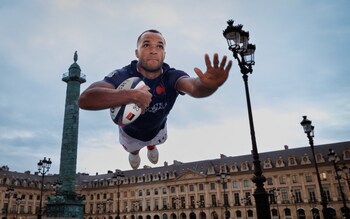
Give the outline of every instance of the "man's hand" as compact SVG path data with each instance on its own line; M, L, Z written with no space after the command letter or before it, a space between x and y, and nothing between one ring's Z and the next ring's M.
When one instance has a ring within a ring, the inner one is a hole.
M145 85L135 90L139 91L137 93L136 102L137 100L136 104L142 109L142 113L144 113L147 107L148 107L152 100L152 94L149 92L150 88L149 86Z
M203 86L209 89L216 89L224 83L228 77L228 74L230 69L232 65L232 60L229 61L227 65L226 64L227 58L228 57L224 56L219 65L219 58L217 53L215 53L213 59L213 67L208 54L205 54L205 61L207 68L206 72L204 73L198 68L193 69L199 78Z

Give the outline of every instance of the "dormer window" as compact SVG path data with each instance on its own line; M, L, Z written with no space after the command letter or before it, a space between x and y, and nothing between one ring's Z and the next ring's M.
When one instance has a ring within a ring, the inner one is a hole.
M288 166L296 166L297 164L296 159L293 155L293 157L289 157L288 160Z
M282 157L279 157L277 161L276 162L276 167L285 167L285 165Z
M226 164L222 165L221 165L220 169L220 173L227 173L227 168Z
M208 175L215 174L215 171L213 166L211 164L208 168L208 172L207 170Z
M236 161L235 163L230 166L230 172L238 172L238 169Z
M247 161L244 161L241 165L241 171L248 171L249 169L249 165Z
M316 155L316 159L317 163L321 163L325 162L325 161L322 154L321 153L317 153Z
M268 169L272 168L271 159L269 158L265 160L264 163L264 169Z
M348 149L346 149L343 153L343 159L346 160L350 160L350 150Z
M302 157L301 162L302 165L311 164L311 162L309 156L306 154L305 153Z

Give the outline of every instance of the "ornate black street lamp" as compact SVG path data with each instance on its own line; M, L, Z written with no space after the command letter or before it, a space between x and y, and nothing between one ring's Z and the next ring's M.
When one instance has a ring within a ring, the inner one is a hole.
M310 125L312 124L312 121L308 120L307 117L308 116L303 116L303 120L299 123L301 124L303 128L305 133L307 134L307 138L309 139L309 142L311 149L313 157L314 165L316 171L317 179L321 196L321 199L322 211L324 219L331 219L331 217L327 208L328 203L325 192L322 185L317 163L314 148L314 144L313 140L314 136L314 126Z
M179 210L181 206L181 201L180 197L176 196L177 197L172 198L172 205L173 209L177 209L176 216L176 218L179 218ZM157 208L156 210L158 210Z
M253 72L252 66L255 64L254 57L256 46L249 43L249 32L242 30L243 25L239 24L240 25L233 26L234 20L230 20L226 23L228 24L227 28L222 32L227 41L229 47L228 49L233 52L233 56L238 62L242 76L244 81L246 97L248 112L252 145L252 150L254 170L254 175L252 180L256 185L256 187L253 195L255 199L256 205L257 219L271 219L270 206L268 200L268 195L264 187L264 183L266 179L262 174L261 162L260 162L255 135L254 125L251 106L248 84L248 74Z
M140 209L140 205L139 200L134 200L136 201L132 201L132 207L131 211L134 212L135 212L136 215L132 215L132 219L133 217L138 218L138 212L140 211L139 207ZM164 206L163 207L164 209Z
M16 198L16 217L15 218L17 219L18 215L20 213L19 210L20 212L20 207L22 200L22 198L18 198L20 197Z
M349 190L350 190L350 182L349 173L349 169L344 163L342 169L342 170L345 175L345 179L347 182Z
M280 213L279 209L278 200L277 201L278 194L280 190L274 187L275 188L273 188L269 191L270 199L270 204L276 204L276 211L278 219L280 219Z
M230 177L230 175L228 173L222 172L220 174L220 182L222 185L224 193L223 196L223 201L224 207L225 213L224 211L225 219L229 219L230 218L230 214L228 210L229 205L229 201L227 200L229 200L226 194L227 183Z
M103 213L104 205L104 203L97 203L97 209L96 207L98 216L99 218L99 215Z
M243 205L244 205L245 213L245 218L247 219L249 215L248 216L247 206L251 206L252 205L251 200L250 194L247 195L246 193L245 197L241 198L240 200Z
M6 191L5 195L6 193L7 199L7 204L5 210L4 208L5 212L5 219L7 219L9 209L10 201L11 196L14 194L14 190L13 187L9 186L11 187L7 187Z
M54 190L54 194L56 197L60 195L60 189L62 185L61 181L59 180L55 181L52 185L52 189Z
M298 193L294 193L293 189L290 190L291 194L291 200L293 204L294 202L295 207L295 211L298 218L299 218L300 215L298 213L297 202L298 204L298 199L296 195Z
M39 161L37 165L38 167L38 172L42 175L41 182L40 199L38 215L37 216L38 219L41 219L42 215L42 200L44 184L44 179L45 175L49 170L51 166L52 163L49 157L47 160L45 156L44 159Z
M111 215L112 206L113 202L113 199L109 199L107 200L108 210L108 219L110 219Z
M122 186L124 179L124 173L120 170L116 170L116 172L115 172L113 177L116 181L117 187L117 219L120 219L120 193L119 189L121 184Z
M334 150L333 149L329 149L329 155L328 153L329 159L329 161L333 163L334 168L336 175L336 179L338 183L339 188L341 195L343 206L343 211L342 209L343 217L343 218L348 219L350 219L349 209L346 204L346 198L344 193L340 182L342 170L338 167L336 163L337 163L339 159L336 154Z

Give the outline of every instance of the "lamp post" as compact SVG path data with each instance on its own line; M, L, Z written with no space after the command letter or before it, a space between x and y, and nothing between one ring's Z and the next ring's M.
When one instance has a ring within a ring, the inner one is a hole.
M17 219L20 209L20 205L22 200L22 198L16 198L16 217L15 218Z
M59 180L58 180L52 184L52 187L54 191L54 195L57 197L59 194L60 196L60 189L62 185L61 181Z
M138 214L137 216L139 209L139 200L136 200L132 201L132 211L137 213L134 214L136 214L135 218L138 218Z
M344 164L342 168L343 173L345 174L345 178L347 182L349 190L350 190L350 183L349 172L349 168Z
M315 154L314 149L314 144L313 140L314 136L314 126L310 125L312 124L312 121L308 120L307 117L308 116L303 116L303 120L299 123L301 124L303 128L305 133L307 134L307 138L309 139L309 142L311 149L313 157L314 165L316 171L317 179L321 196L321 199L322 211L324 219L331 219L331 217L327 209L328 202L326 196L325 192L322 185L317 163Z
M100 214L104 213L102 212L103 208L103 203L97 203L97 213L99 218Z
M350 219L349 209L348 208L346 204L346 200L345 195L342 188L340 181L341 177L341 175L340 175L342 171L340 168L338 168L337 164L336 164L339 159L336 155L335 151L333 149L329 149L329 155L328 153L329 159L329 161L333 163L334 169L335 169L336 177L338 184L341 195L343 205L343 209L342 214L343 212L343 218L348 219Z
M277 214L278 219L280 219L280 214L279 210L278 199L277 201L279 189L276 189L275 187L273 188L269 191L269 192L271 200L270 203L272 204L276 204Z
M295 212L298 218L299 218L297 206L297 202L298 203L296 195L294 193L293 189L291 189L291 198L295 206Z
M204 200L205 199L201 199L197 201L197 207L201 209L201 212L203 212L203 208L205 207L205 201ZM204 198L204 196L202 197Z
M10 201L10 197L13 195L14 191L13 187L7 187L5 195L6 193L7 197L7 204L5 210L5 218L7 219L9 207Z
M113 178L116 179L117 189L117 217L115 218L120 219L120 193L119 189L121 184L122 186L124 179L124 173L120 170L116 170L116 172L114 174Z
M251 206L251 199L250 195L246 195L246 197L241 198L241 203L245 204L244 205L245 213L245 218L247 219L248 217L248 215L247 206Z
M113 199L109 199L107 200L108 210L108 219L110 219L111 215L111 208L113 207L111 207L113 203Z
M229 219L230 216L228 210L228 204L229 206L227 195L226 197L226 193L227 183L230 177L230 175L229 174L225 172L221 172L220 175L220 181L222 185L224 193L223 197L223 201L225 212L224 211L225 219Z
M177 197L173 198L173 203L174 207L173 208L177 210L176 214L176 218L179 218L179 210L181 205L179 204L181 204L181 200L180 197L176 196Z
M228 27L222 32L227 41L229 47L228 49L233 52L233 57L237 60L244 81L246 97L248 112L250 128L251 139L252 145L252 150L254 170L254 175L252 180L256 185L256 187L253 195L255 199L256 205L257 219L271 219L270 206L268 200L268 195L264 187L264 183L266 179L262 174L261 162L260 162L255 135L254 125L251 106L248 83L248 73L252 73L253 71L252 67L255 63L254 58L254 54L256 47L255 45L249 43L249 32L242 30L243 25L239 24L240 25L233 26L234 21L232 20L227 21Z
M45 175L49 170L51 166L52 163L49 157L47 160L45 156L44 159L39 161L37 165L38 167L38 171L41 175L41 183L40 198L39 209L37 217L37 219L41 219L42 215L42 200L44 184L44 179Z

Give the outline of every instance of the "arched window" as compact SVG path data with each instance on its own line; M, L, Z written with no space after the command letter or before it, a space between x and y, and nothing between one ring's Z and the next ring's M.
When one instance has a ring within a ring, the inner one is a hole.
M277 209L273 209L271 210L272 218L273 219L277 219L278 217L278 213Z
M349 150L345 150L347 151L344 151L343 159L345 160L349 160L350 158L350 151Z
M292 219L291 214L291 210L289 208L285 208L284 211L285 219Z
M201 211L203 212L200 212L200 219L206 219L206 215L205 212Z
M247 214L249 218L253 218L253 210L249 210L248 209Z
M241 218L242 216L242 212L239 210L237 210L236 213L235 213L237 218Z
M312 214L312 218L315 219L320 219L320 214L318 209L316 208L314 208L311 210Z
M297 212L297 217L300 219L306 219L305 213L304 209L298 209Z
M212 212L212 219L218 219L218 215L217 212L213 211L215 212Z
M330 216L330 218L337 218L337 215L335 209L328 207L327 210L329 212ZM341 209L342 211L343 213L343 209Z
M196 214L193 212L191 212L190 215L190 219L196 219Z

